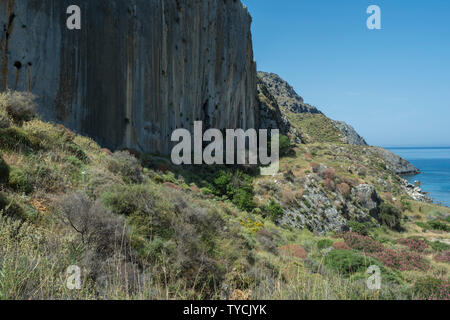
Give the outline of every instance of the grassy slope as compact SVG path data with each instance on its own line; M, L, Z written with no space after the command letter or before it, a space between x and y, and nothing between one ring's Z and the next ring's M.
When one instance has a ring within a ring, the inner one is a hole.
M320 240L343 241L340 235L317 236L308 231L281 227L259 214L258 209L251 213L240 210L227 197L211 195L195 177L201 176L206 180L214 180L214 173L202 168L202 175L171 166L163 157L141 156L142 169L132 156L122 153L109 154L89 138L79 136L63 127L33 119L22 126L14 125L0 130L0 153L11 169L10 182L0 187L2 196L0 226L0 298L24 299L57 298L91 299L100 298L125 299L200 299L204 298L267 299L364 299L425 298L438 295L439 284L426 291L421 279L448 277L449 265L432 260L438 250L429 248L425 257L431 267L427 272L386 270L393 282L385 282L379 292L366 289L361 250L345 251L347 262L356 266L350 274L342 274L342 270L335 268L337 261L330 258L317 246ZM327 143L330 137L320 129L320 122L307 118L312 127L302 125L315 143L297 146L296 155L282 159L282 174L290 170L300 177L310 170L312 162L323 163L336 169L337 174L363 182L374 183L381 195L384 190L379 178L386 178L396 187L396 176L382 169L379 158L374 158L363 148ZM405 214L412 219L404 223L407 232L400 234L381 227L369 231L386 246L399 251L402 247L394 241L414 234L429 239L449 240L449 234L441 231L424 230L415 224L416 220L427 221L429 214L450 213L449 209L408 200L412 209ZM67 277L66 270L71 264L82 267L83 283L82 290L68 290L65 283ZM68 223L67 212L80 214L72 222L86 221L95 228L75 229ZM365 177L355 173L362 162L368 168ZM266 199L273 198L284 205L279 195L266 195ZM80 190L89 197L72 195ZM341 155L335 152L336 146L342 149ZM86 217L80 207L90 214ZM348 167L356 168L349 173Z

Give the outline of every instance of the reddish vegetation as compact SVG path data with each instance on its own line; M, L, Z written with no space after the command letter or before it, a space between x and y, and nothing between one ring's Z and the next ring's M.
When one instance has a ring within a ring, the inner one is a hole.
M195 193L200 193L200 190L197 186L193 185L192 187L191 185L191 191Z
M305 160L312 160L313 158L312 154L308 152L305 154Z
M299 258L304 260L307 257L307 253L304 248L300 246L295 244L291 244L291 245L282 246L280 249L281 252L285 255Z
M311 168L314 173L318 173L320 166L321 165L315 162L312 162L311 164Z
M420 270L424 271L429 269L429 266L420 253L418 252L407 250L396 250L387 248L381 243L367 236L363 236L355 233L349 232L343 236L346 243L351 248L362 251L366 254L379 260L388 267L397 269L402 271L407 270Z
M346 183L342 183L337 185L337 189L340 194L346 197L350 195L350 186Z
M350 250L349 246L344 242L336 242L334 243L333 244L333 248L336 250Z
M434 256L434 259L439 262L449 263L450 261L450 250L446 250L448 251L441 252Z
M178 186L177 186L170 182L165 182L164 185L172 189L177 190L179 190L182 189Z
M429 265L427 263L419 253L406 250L397 251L392 249L384 248L383 250L371 255L378 259L382 262L388 267L397 269L403 271L408 270L425 271L429 269Z
M423 240L415 239L401 239L397 241L399 242L397 243L407 246L410 250L420 252L425 252L428 247L427 243Z
M386 200L387 201L392 203L393 201L393 197L391 193L387 192L386 193L385 191L384 196Z
M335 169L331 168L329 168L325 170L324 174L324 178L328 180L333 180L335 177Z
M334 182L333 180L328 178L328 179L325 180L323 184L324 186L325 187L329 189L330 190L334 191L336 187Z

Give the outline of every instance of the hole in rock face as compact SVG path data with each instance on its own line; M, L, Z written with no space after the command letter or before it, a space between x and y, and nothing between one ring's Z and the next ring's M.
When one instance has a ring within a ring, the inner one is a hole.
M22 65L23 64L19 61L17 61L14 63L14 67L16 67L19 71L21 69Z

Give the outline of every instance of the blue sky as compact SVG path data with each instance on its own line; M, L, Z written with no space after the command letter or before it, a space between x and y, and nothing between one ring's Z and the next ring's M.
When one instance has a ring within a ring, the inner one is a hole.
M375 0L371 1L353 0L241 0L249 9L254 20L252 25L255 58L259 70L277 73L291 84L306 102L316 106L332 119L348 121L371 145L392 146L450 146L450 0ZM366 26L366 21L369 16L366 12L369 5L377 5L381 8L382 30L369 30Z

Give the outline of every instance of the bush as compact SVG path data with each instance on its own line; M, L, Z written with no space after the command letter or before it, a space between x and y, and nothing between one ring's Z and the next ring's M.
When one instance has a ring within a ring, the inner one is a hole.
M409 249L410 250L423 253L424 252L425 252L428 247L426 241L418 239L409 238L407 239L402 239L398 240L398 243L404 245L408 247Z
M103 207L101 203L92 201L83 193L79 192L74 194L65 196L58 202L58 208L60 209L62 221L78 233L84 245L93 247L97 255L107 256L113 254L117 244L127 240L125 229L125 221L118 216L114 215Z
M9 181L9 185L14 191L26 194L30 194L33 190L33 186L28 177L27 174L20 169L15 167L12 167L10 172Z
M37 144L32 142L29 138L24 130L20 128L11 127L11 128L0 129L0 147L4 150L15 151L19 150L29 152L38 147Z
M440 252L450 250L450 245L447 244L439 241L427 241L428 245L434 250Z
M325 266L345 275L349 275L360 272L365 272L369 266L374 265L379 265L379 262L372 258L368 257L356 252L345 250L333 250L326 255L324 261Z
M413 270L424 271L430 269L427 263L419 253L407 250L394 250L384 247L383 244L369 237L356 234L357 233L346 233L343 237L345 241L351 248L362 251L366 254L377 259L387 266L391 268L397 269L402 271L407 270Z
M283 216L283 208L277 203L272 199L271 199L268 205L264 207L264 211L267 217L268 216L272 221L276 222L279 218Z
M15 219L22 219L22 220L26 219L26 213L24 209L18 204L13 200L10 200L5 193L1 192L0 193L0 212L3 212L5 215Z
M244 188L239 189L234 193L233 198L233 203L240 209L244 211L250 212L255 208L254 195L252 189L248 187L244 187Z
M0 108L0 129L2 129L9 128L11 125L10 117L9 117L5 109Z
M354 220L348 222L348 227L350 227L351 231L357 233L361 235L367 236L369 232L369 227L365 224Z
M440 262L449 263L450 261L450 250L446 250L448 251L441 252L434 256L434 258L435 260Z
M445 280L429 276L424 278L423 278L416 281L413 287L413 291L416 298L430 300L446 300L450 299L450 284L448 280Z
M333 248L336 250L350 250L349 246L344 242L336 242L334 243L333 244Z
M222 170L217 173L215 178L213 182L214 192L215 195L220 197L224 196L231 200L240 210L251 212L256 206L254 199L254 191L252 183L252 180L250 176L238 170L234 173L224 170Z
M134 183L138 184L143 182L142 168L138 160L132 155L127 151L120 151L114 153L109 161L108 165L108 169L113 173L121 175L125 183L131 184Z
M0 185L3 184L7 184L9 180L10 170L9 166L8 165L3 159L0 155Z
M331 247L333 245L333 241L329 239L322 239L318 241L317 246L319 250L325 249Z
M383 250L383 245L379 242L375 240L370 237L361 235L353 232L348 232L343 235L346 244L350 246L352 248L356 250L359 250L368 253L374 253Z
M380 205L380 210L378 216L378 220L381 224L386 226L392 230L401 231L401 220L403 215L401 211L399 209L392 205L388 203L385 202Z
M348 198L350 195L351 188L350 187L347 183L342 183L337 185L337 189L338 191L343 197Z
M292 146L290 139L290 138L284 135L280 135L279 140L279 146L280 156L284 156L289 154L291 152Z
M36 105L35 101L36 97L34 95L24 92L8 91L0 94L0 108L4 109L15 122L21 125L23 122L32 120L36 115Z
M304 260L307 258L307 254L306 250L302 247L296 244L292 244L288 245L280 247L280 251L285 255L298 258Z
M442 222L437 220L433 220L428 222L428 225L431 229L436 230L447 232L450 232L450 226Z
M231 172L227 172L223 170L221 170L217 175L215 179L214 178L215 193L218 197L219 196L227 195L233 192L232 183L233 175Z
M385 265L391 268L397 269L401 271L411 270L420 271L426 271L430 268L428 264L419 253L407 250L401 250L399 251L386 248L380 251L373 254L372 255L381 261Z

